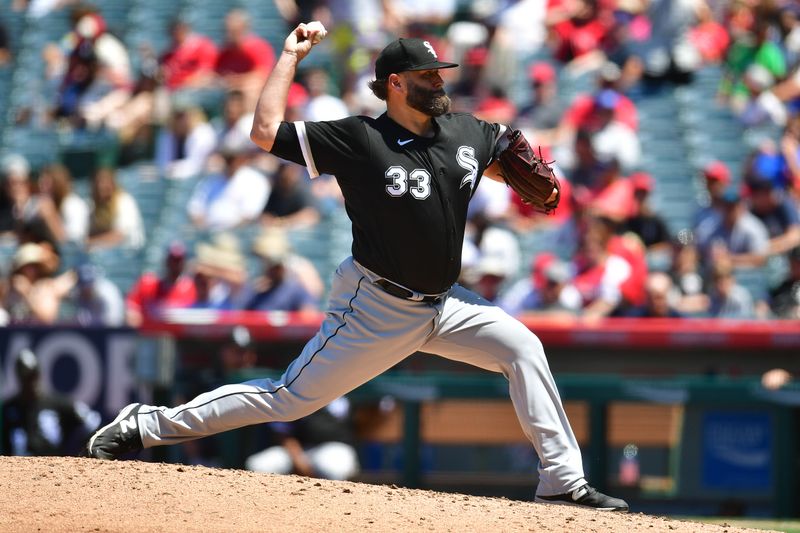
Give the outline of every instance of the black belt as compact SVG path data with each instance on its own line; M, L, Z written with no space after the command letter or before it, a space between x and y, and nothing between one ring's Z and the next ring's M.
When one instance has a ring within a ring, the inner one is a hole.
M375 281L374 283L382 288L386 292L389 294L403 299L428 303L437 303L441 301L444 295L422 295L422 299L414 298L414 292L405 288L395 284L387 279L382 278Z

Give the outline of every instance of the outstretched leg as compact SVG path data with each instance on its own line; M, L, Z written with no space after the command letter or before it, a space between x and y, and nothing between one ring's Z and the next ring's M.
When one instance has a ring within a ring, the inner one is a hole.
M328 313L319 332L307 344L300 355L278 380L262 379L234 385L227 385L200 395L187 403L173 408L159 406L137 405L123 410L124 415L96 433L89 443L89 455L106 458L116 457L126 452L118 452L120 441L138 440L139 448L178 443L257 423L295 420L311 413L391 367L411 353L415 352L430 334L437 311L429 306L396 298L371 283L355 266L351 260L347 260L338 269L335 276Z
M583 494L583 488L586 484L579 447L562 405L560 397L539 339L522 324L499 308L472 292L457 285L446 300L434 334L421 350L503 374L509 381L510 396L523 430L533 444L540 461L537 497Z

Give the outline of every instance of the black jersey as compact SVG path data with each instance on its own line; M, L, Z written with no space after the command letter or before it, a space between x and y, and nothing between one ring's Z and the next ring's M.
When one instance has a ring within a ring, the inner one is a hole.
M353 228L353 257L364 266L394 282L419 292L433 294L447 290L458 279L468 204L486 167L490 164L496 143L506 128L501 125L483 122L468 114L447 114L433 119L434 137L428 138L414 135L384 114L376 119L360 116L329 122L310 122L282 123L271 152L278 156L307 166L311 177L324 173L335 175L344 196L345 207Z

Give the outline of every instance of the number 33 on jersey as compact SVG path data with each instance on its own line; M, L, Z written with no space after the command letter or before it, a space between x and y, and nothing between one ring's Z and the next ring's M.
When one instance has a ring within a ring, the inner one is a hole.
M422 168L417 168L409 172L403 167L392 165L385 173L387 179L390 183L385 187L390 196L403 196L408 190L415 199L424 200L430 196L431 173L427 170ZM478 162L475 158L475 149L470 146L460 146L455 157L457 164L467 171L461 182L461 187L471 184L470 191L475 185L479 167ZM409 179L416 183L409 188L408 183Z
M420 288L424 292L437 293L453 284L458 276L468 203L486 167L490 164L496 143L506 130L505 126L481 121L468 114L447 114L434 119L434 138L419 137L399 125L384 114L375 119L361 116L328 122L299 122L282 124L272 150L273 154L306 166L310 175L331 174L336 177L343 194L348 215L353 223L353 257L365 266L399 283Z

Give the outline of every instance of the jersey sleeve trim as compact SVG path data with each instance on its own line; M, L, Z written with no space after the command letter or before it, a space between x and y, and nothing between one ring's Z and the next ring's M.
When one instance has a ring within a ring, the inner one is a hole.
M498 131L495 136L493 146L491 153L492 155L487 163L488 164L492 163L495 159L497 143L498 143L508 130L508 127L502 124L498 124Z
M317 170L311 149L309 139L306 131L305 122L301 121L295 121L294 123L303 157L306 164L309 175L312 179L317 177L321 174Z

